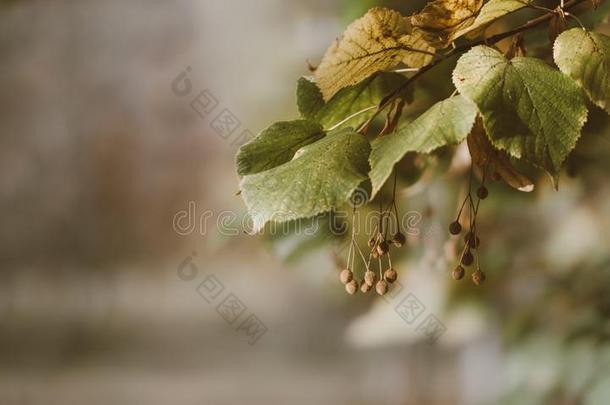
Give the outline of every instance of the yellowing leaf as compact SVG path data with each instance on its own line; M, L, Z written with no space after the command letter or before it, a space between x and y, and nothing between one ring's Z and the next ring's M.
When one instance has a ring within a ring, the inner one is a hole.
M483 29L496 20L502 17L525 7L532 1L530 0L489 0L481 9L473 23L461 29L455 33L454 37L457 38L470 33Z
M534 190L534 184L525 176L516 171L506 153L496 149L492 146L485 132L481 119L478 119L472 131L468 136L467 141L469 150L474 164L485 169L490 173L496 173L510 186L521 191L530 192Z
M597 33L589 32L579 28L575 28L560 34L554 45L554 59L561 71L574 79L579 86L583 88L592 102L610 113L610 37Z
M422 30L425 39L433 46L437 48L444 48L457 37L456 33L471 25L482 6L484 0L436 0L427 4L421 12L412 16L412 25Z
M431 60L435 52L435 48L429 45L425 39L422 31L414 27L410 35L403 37L400 41L402 45L411 50L421 50L419 51L409 51L403 52L401 61L408 66L413 67L421 67L427 65Z
M390 69L402 62L412 67L419 67L429 63L435 51L426 43L418 32L414 32L408 18L393 10L382 8L372 8L363 17L350 24L342 36L327 51L315 72L315 78L325 100L327 101L342 88L356 84L360 82L376 72Z

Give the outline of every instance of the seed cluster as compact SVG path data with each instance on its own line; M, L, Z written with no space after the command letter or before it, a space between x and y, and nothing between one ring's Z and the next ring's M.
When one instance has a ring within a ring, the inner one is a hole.
M388 292L391 285L397 281L398 277L397 271L393 268L390 253L392 247L399 248L406 245L406 237L400 230L401 225L398 220L398 231L388 238L389 221L393 209L397 219L400 218L395 200L396 190L396 173L394 179L394 188L392 202L383 210L383 203L380 203L378 222L371 237L368 242L369 253L367 259L355 239L354 226L352 226L352 232L346 267L340 274L340 280L348 294L353 295L359 290L364 294L374 289L377 294L383 296ZM353 272L356 253L358 253L365 267L365 271L361 280L357 280ZM377 272L373 269L377 261ZM356 207L352 219L352 224L354 221ZM383 264L387 258L387 266Z
M406 237L400 230L400 221L398 221L398 231L388 238L389 228L388 222L393 210L396 218L400 218L395 200L396 192L396 172L394 178L394 188L392 200L384 210L382 201L379 207L379 219L372 235L368 241L369 254L367 259L355 239L354 226L352 226L351 240L346 262L346 266L340 273L340 280L348 294L352 295L358 292L367 293L374 289L377 294L382 296L387 293L391 285L397 281L398 276L397 271L393 268L390 254L392 247L399 248L406 245ZM455 281L462 280L466 273L466 268L472 267L471 279L475 285L480 286L486 281L486 274L480 269L479 256L480 239L477 229L477 219L480 203L488 197L489 191L486 186L486 170L483 169L482 182L473 194L472 191L473 167L471 165L468 191L455 220L449 224L449 233L454 236L458 236L464 232L463 245L457 266L452 271L452 276ZM359 280L353 270L357 252L366 269ZM468 211L468 219L463 219L461 215ZM355 217L356 208L354 207L352 219L352 225ZM377 261L377 272L374 268ZM386 259L388 264L383 266Z
M464 278L466 272L465 267L474 266L471 277L474 284L478 286L482 285L486 278L485 273L480 269L479 258L479 254L480 239L477 232L477 218L480 202L488 197L489 192L485 184L486 176L484 170L481 183L476 192L476 202L471 193L473 168L471 166L468 193L460 208L456 219L449 226L449 233L454 236L461 235L463 228L460 219L468 202L468 213L469 211L468 230L463 238L464 246L462 249L458 265L453 269L452 274L453 279L458 281Z
M363 293L367 293L374 288L377 294L383 296L388 292L390 285L397 281L398 277L398 273L392 266L390 254L390 246L403 247L406 242L406 237L401 232L397 232L389 241L382 237L382 233L378 231L374 237L369 242L369 246L370 250L368 260L366 260L364 255L354 239L352 238L350 250L348 253L348 266L340 272L340 282L345 285L345 289L348 294L353 295L359 290ZM360 254L366 270L365 271L363 277L360 281L356 279L353 271L356 252L357 250ZM378 272L373 270L375 260L378 264ZM388 265L384 268L383 261L387 257Z

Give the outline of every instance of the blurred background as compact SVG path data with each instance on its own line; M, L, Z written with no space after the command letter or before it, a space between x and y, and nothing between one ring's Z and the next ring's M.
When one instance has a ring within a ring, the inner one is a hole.
M546 177L539 176L534 193L524 194L495 182L480 212L481 263L487 274L486 286L475 288L468 278L458 283L450 279L458 243L446 233L467 182L468 155L463 146L417 161L420 172L401 175L398 203L403 212L410 212L408 249L395 260L401 282L384 300L373 295L348 297L336 278L344 256L336 239L318 235L249 236L233 158L240 144L272 122L297 117L293 95L298 77L307 73L307 60L314 64L345 25L375 4L386 4L407 14L421 8L423 1L310 0L297 2L216 0L192 1L14 1L0 1L0 297L0 404L409 404L607 404L610 396L610 212L610 129L608 116L592 106L586 130L555 193ZM421 107L436 97L451 95L450 62L414 90ZM532 52L544 57L549 50L536 44L547 34L542 30L529 36Z

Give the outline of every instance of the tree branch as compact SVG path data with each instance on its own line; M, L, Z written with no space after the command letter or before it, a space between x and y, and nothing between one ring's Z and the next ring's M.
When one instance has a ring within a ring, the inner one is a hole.
M364 132L375 118L410 86L412 82L436 66L448 59L456 55L469 50L475 46L493 44L517 34L534 28L550 20L555 13L550 12L533 19L520 26L508 31L462 45L453 49L439 58L434 60L429 64L421 68L403 84L384 97L380 102L373 116L366 121L358 130L358 132ZM568 9L589 0L569 0L563 6L564 9Z

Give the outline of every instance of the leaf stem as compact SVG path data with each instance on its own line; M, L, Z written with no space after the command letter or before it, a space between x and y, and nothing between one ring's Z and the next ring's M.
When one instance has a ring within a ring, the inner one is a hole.
M570 17L571 17L578 23L580 27L584 30L586 29L584 25L583 24L580 19L573 14L568 12L565 12L564 15Z
M364 113L377 107L378 106L373 105L359 111L351 115L327 129L327 131L331 131L337 128L348 121L357 116Z
M395 73L401 73L412 72L416 72L421 68L402 68L400 69L396 69L392 71Z

